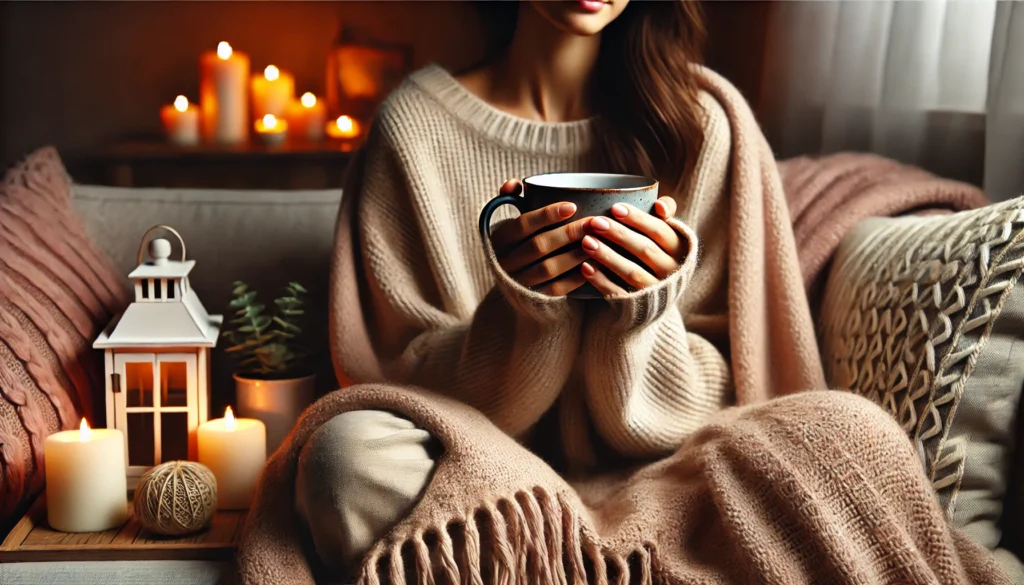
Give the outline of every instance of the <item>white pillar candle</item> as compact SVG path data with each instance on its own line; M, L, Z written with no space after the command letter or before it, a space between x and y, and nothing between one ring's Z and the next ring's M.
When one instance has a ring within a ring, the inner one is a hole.
M250 507L256 486L266 460L266 425L255 419L235 418L228 406L224 418L212 420L198 426L198 461L212 470L217 480L218 509L245 509Z
M161 117L168 141L173 144L185 146L197 145L199 141L199 109L188 101L184 95L178 95L173 104L163 106L161 113Z
M66 532L99 532L123 525L128 516L124 433L115 429L90 429L83 419L79 430L62 431L51 435L44 442L47 512L49 525L56 530Z
M261 118L268 114L281 118L285 116L289 105L294 99L294 77L288 72L280 69L273 65L268 65L263 72L252 76L251 89L253 112L255 118Z
M207 51L202 54L200 60L200 103L203 125L203 137L207 141L231 145L241 144L248 140L249 132L248 98L247 94L250 65L249 57L243 53L233 51L228 43L220 42L216 51Z
M326 118L326 105L310 92L306 92L301 96L300 100L292 102L289 109L289 119L290 131L293 136L301 137L312 142L317 142L324 138Z

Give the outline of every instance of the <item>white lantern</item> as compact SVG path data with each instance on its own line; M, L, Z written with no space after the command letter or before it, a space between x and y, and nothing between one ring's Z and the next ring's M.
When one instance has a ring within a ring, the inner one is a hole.
M138 253L138 267L127 276L134 281L135 301L107 327L92 346L105 350L106 410L107 426L125 432L128 488L133 488L143 472L163 462L173 460L195 460L197 453L197 427L209 418L209 350L215 346L223 319L221 315L209 315L190 285L188 276L196 261L185 259L185 244L178 232L167 226L155 226L144 234ZM165 238L146 242L153 232L162 229L176 236L181 246L181 260L170 260L172 246ZM143 262L147 247L150 259Z

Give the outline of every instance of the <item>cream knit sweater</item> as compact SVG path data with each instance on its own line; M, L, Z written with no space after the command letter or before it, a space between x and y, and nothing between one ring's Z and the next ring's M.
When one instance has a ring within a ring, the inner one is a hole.
M705 112L705 141L690 192L676 195L679 219L695 231L700 241L681 269L658 285L611 301L582 301L544 296L519 285L503 272L476 230L479 212L506 179L540 173L587 170L591 122L545 123L525 120L499 111L471 93L442 68L433 64L413 74L382 106L344 192L354 206L354 241L337 243L341 249L352 247L362 282L358 306L341 291L353 284L333 281L333 351L342 381L382 381L416 385L457 398L481 411L507 433L526 441L544 414L555 408L563 455L576 470L592 466L605 447L622 456L647 458L671 452L710 415L734 401L728 363L727 272L729 200L726 189L731 147L729 123L721 105L706 92L700 99ZM350 319L363 319L369 340L346 331ZM505 208L497 216L504 219L515 213Z

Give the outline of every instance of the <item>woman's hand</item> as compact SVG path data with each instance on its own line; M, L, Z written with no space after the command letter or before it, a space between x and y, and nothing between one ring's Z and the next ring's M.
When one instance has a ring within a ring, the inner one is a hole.
M634 288L639 290L657 283L679 268L681 260L688 251L688 243L665 221L676 214L676 202L670 197L662 197L654 204L654 214L645 213L637 208L619 203L612 207L613 219L602 217L592 217L589 226L589 234L582 239L581 246L587 255L606 269L617 275ZM581 264L581 274L606 297L626 294L625 290L609 278L604 271L597 269L593 262L588 261ZM606 242L613 242L640 260L650 271L611 248Z
M501 268L515 280L524 286L551 296L563 296L582 286L586 281L578 267L588 258L588 254L578 246L572 246L565 252L546 258L551 253L582 240L585 235L585 227L591 218L583 218L541 233L536 232L552 225L562 223L576 213L576 206L571 203L555 203L502 223L491 235L491 240ZM501 188L502 194L516 194L523 188L518 180L509 180Z

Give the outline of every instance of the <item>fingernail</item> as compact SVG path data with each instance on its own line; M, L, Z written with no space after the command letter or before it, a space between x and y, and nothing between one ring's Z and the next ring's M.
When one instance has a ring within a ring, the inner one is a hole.
M591 277L596 273L596 269L588 263L584 262L581 266L581 271L585 277Z
M585 236L582 241L582 246L587 250L591 251L595 251L599 249L599 245L598 241L594 238L590 236Z
M613 215L618 218L623 218L627 216L629 212L627 207L621 203L617 203L612 206L611 210Z
M564 218L570 217L575 213L577 208L575 204L571 203L562 203L558 209L559 215Z
M655 210L657 214L663 218L666 216L666 209L665 204L659 201L655 203Z
M604 218L600 217L596 217L591 220L591 224L595 230L602 231L608 230L611 226L609 222Z

